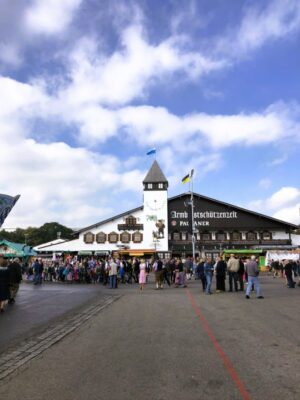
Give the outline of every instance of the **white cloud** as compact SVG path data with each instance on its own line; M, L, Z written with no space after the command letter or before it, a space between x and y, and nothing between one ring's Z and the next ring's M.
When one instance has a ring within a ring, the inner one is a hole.
M92 222L96 219L106 218L112 211L114 202L109 194L117 193L125 188L130 191L140 193L143 174L137 170L125 171L122 163L113 156L101 156L81 148L73 148L63 143L40 144L31 139L18 140L18 146L4 145L0 146L0 169L6 173L1 178L1 186L4 193L14 194L21 193L21 198L6 221L4 227L38 225L44 222L56 220L69 226L81 226Z
M15 45L11 43L10 44L4 43L0 43L0 61L3 63L10 65L10 67L18 67L22 62L22 57L20 54L19 48Z
M299 31L300 27L300 4L298 0L272 0L265 6L263 2L256 6L248 6L242 20L240 25L237 29L233 29L226 35L218 40L217 49L221 54L226 54L230 57L234 57L239 58L244 57L248 57L250 52L260 48L268 42L280 39Z
M267 207L271 209L277 209L285 206L290 204L294 202L300 198L300 190L296 188L292 187L283 187L278 191L271 196L266 202Z
M278 158L276 158L267 164L267 165L271 167L283 164L288 160L288 158L287 154L284 154L284 155Z
M300 225L300 201L297 203L296 203L290 207L288 207L281 209L274 214L273 217L276 218L296 224Z
M300 189L295 187L283 187L269 197L269 198L257 200L249 203L249 209L254 209L259 212L263 212L276 218L296 224L300 224L300 216L299 212L300 204Z
M272 184L272 181L268 178L264 178L259 181L258 186L263 189L265 189L265 190L270 188Z
M141 144L154 145L170 143L173 147L180 148L188 139L205 138L206 142L205 145L216 149L229 147L236 144L244 146L262 145L290 138L297 140L299 139L299 127L298 116L293 113L289 114L289 105L280 104L280 107L274 105L269 107L260 113L229 115L210 115L202 113L198 114L187 115L180 117L170 113L165 108L148 106L128 107L121 109L117 112L120 127L125 127L129 135L135 138Z
M27 27L31 32L41 34L39 33L50 35L61 33L71 22L75 12L79 7L82 1L83 0L34 0L31 6L27 10L25 14L25 23Z
M163 79L169 78L180 71L192 79L201 77L205 74L223 68L223 60L214 60L197 53L185 51L185 43L182 37L172 37L155 45L151 45L148 41L146 35L141 26L132 26L124 30L121 37L121 47L108 57L100 53L95 40L84 38L76 46L69 59L69 78L72 83L58 94L67 102L75 106L90 102L100 102L107 105L120 105L128 103L133 100L145 97L149 88L155 83L164 83Z

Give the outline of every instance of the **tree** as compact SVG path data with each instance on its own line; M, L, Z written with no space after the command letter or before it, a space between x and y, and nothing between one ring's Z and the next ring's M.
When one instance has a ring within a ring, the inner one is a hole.
M29 227L26 229L17 228L14 232L8 232L4 230L0 231L0 240L6 239L12 242L21 243L25 243L28 245L33 247L56 239L58 238L58 234L60 231L60 237L64 239L70 239L74 238L73 230L56 222L49 222L51 223L46 223L42 226L38 228L34 227Z

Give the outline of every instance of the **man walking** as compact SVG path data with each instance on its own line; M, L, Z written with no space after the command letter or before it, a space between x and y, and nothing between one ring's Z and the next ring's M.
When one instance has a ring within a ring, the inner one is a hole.
M255 259L255 255L252 255L250 260L246 263L246 267L245 267L248 277L248 283L246 291L246 299L250 299L250 294L252 286L255 285L256 293L256 295L258 299L262 299L264 298L261 294L259 278L258 279L259 272L258 265Z
M163 279L163 265L162 260L158 258L158 259L155 263L154 267L155 269L155 273L156 289L163 289L162 281Z
M114 258L111 258L108 264L109 276L109 288L112 289L116 289L117 287L117 263L116 263Z
M211 288L213 276L214 265L211 258L208 258L204 265L204 271L206 279L206 288L205 293L208 295L212 295Z
M231 254L227 264L227 268L229 277L229 292L232 292L233 290L233 281L236 293L238 290L238 276L239 264L239 260L235 258L234 254Z

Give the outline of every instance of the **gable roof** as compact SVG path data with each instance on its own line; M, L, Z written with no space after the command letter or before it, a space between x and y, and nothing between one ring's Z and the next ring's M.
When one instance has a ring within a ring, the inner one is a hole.
M193 192L193 196L204 199L209 201L214 202L227 207L231 207L250 214L268 219L278 223L282 224L291 228L295 229L299 228L297 225L284 221L262 214L240 207L232 204L221 201L202 195ZM140 206L117 215L89 226L81 229L74 232L76 234L92 229L96 227L112 221L116 219L121 218L127 215L143 210L144 206ZM168 199L168 203L178 198L186 196L190 196L190 192L186 192L179 195L172 197Z
M142 210L143 210L143 206L141 206L134 209L130 210L127 211L112 217L94 224L76 231L73 233L75 234L92 229L98 226L112 221L116 219L118 219L136 212Z
M143 181L143 183L168 183L168 182L159 165L156 160L155 160L152 165L145 178Z
M196 197L216 203L217 203L224 206L234 208L241 211L260 217L265 218L292 228L296 229L300 227L298 225L287 222L259 213L228 203L218 200L202 195L193 192L193 196ZM186 192L168 199L168 202L185 196L190 196L191 192Z
M0 246L3 245L4 245L11 248L16 251L16 256L22 257L25 256L36 256L37 254L32 248L32 247L25 244L12 242L9 241L4 239L0 241Z

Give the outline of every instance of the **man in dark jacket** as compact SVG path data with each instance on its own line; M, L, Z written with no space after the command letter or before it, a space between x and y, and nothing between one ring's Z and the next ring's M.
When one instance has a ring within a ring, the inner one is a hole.
M237 273L238 275L238 282L240 286L240 291L244 291L244 278L245 268L244 263L242 259L239 259L239 269Z
M19 289L20 282L22 281L22 274L20 262L18 258L15 258L12 263L9 264L9 285L10 297L8 301L9 305L15 303L15 298L17 293Z
M291 260L286 260L284 264L284 269L286 277L287 282L287 286L290 288L294 288L295 287L295 283L293 279L293 265Z
M215 269L216 275L216 291L217 293L224 292L225 290L225 283L226 277L227 265L225 261L219 256L218 256L216 264L216 271Z
M1 313L5 311L5 306L6 302L9 298L9 272L7 264L7 260L6 260L0 256L0 311Z

